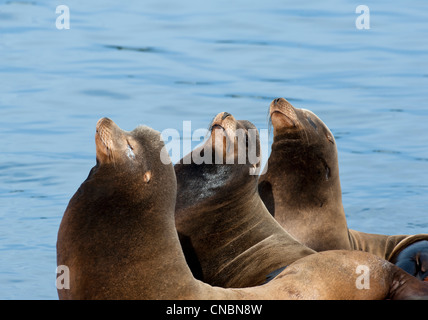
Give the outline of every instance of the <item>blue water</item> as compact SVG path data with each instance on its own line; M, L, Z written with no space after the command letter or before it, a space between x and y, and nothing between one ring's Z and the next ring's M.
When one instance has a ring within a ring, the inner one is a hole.
M57 299L55 280L57 230L67 203L95 163L94 133L97 120L107 115L124 129L131 130L142 123L161 131L170 127L181 132L184 121L191 121L192 129L207 128L211 119L219 112L228 111L237 118L250 120L260 129L267 129L267 108L273 98L284 97L297 107L310 109L321 117L334 133L338 144L343 200L349 226L360 231L391 234L428 232L428 27L428 7L425 0L366 2L370 9L370 30L356 29L356 7L362 2L346 0L306 1L302 4L297 1L135 1L0 1L0 299ZM55 8L61 4L69 5L70 13L70 29L57 30Z

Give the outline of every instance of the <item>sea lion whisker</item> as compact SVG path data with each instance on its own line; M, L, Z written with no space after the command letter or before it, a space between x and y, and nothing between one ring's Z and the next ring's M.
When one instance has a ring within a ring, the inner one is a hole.
M267 116L268 132L268 137L269 139L272 132L273 124L272 125L272 120L270 112L270 110L268 110Z
M209 123L208 130L208 132L211 132L212 131L213 123L215 119L215 117L213 117Z
M111 159L114 167L116 168L116 162L115 155L112 151L111 155Z
M307 145L310 145L310 143L308 135L306 130L303 130L305 134L307 143Z
M309 147L310 144L308 135L307 131L303 128L304 129L300 130L300 136L302 141L306 141L306 143Z

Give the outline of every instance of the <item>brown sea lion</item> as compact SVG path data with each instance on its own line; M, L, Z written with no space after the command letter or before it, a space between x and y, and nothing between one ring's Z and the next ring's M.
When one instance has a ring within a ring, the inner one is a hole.
M339 175L338 157L336 143L333 135L327 126L312 111L294 108L286 99L280 98L272 101L269 109L270 117L274 131L274 138L270 156L264 174L260 176L259 185L260 195L269 211L284 228L302 243L317 251L337 249L351 249L367 251L389 260L397 263L397 257L402 249L408 247L407 254L410 249L414 268L410 268L410 263L398 263L415 276L423 276L424 272L420 272L423 260L428 258L428 242L425 241L412 249L412 245L428 239L426 234L413 236L401 235L391 236L365 233L348 229L342 201L342 196ZM401 255L399 259L408 259Z
M368 253L353 251L332 251L312 254L292 264L266 285L243 289L227 289L210 286L194 278L185 261L174 224L174 216L176 192L176 180L172 164L166 164L160 159L168 157L159 133L147 127L139 127L130 132L121 130L113 121L103 118L97 124L96 142L97 148L97 163L70 201L60 225L57 242L57 264L69 267L69 288L58 289L59 299L247 299L389 299L423 298L428 296L428 284L409 275L396 266ZM356 288L359 275L355 269L363 264L370 272L370 290Z
M204 144L187 155L175 165L177 181L176 225L187 261L195 277L210 284L225 287L244 287L262 284L269 278L271 273L299 259L316 252L297 241L284 230L269 213L258 194L258 175L256 171L260 168L260 142L256 126L248 121L237 120L230 114L225 112L217 115L211 125L211 134ZM254 159L250 159L253 150ZM240 151L242 156L239 162ZM205 161L199 161L203 157Z

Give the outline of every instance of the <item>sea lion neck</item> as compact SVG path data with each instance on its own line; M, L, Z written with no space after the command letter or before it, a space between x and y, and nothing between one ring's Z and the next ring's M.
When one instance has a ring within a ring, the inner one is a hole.
M299 183L307 183L314 181L321 189L338 181L338 173L339 171L337 153L332 153L327 150L321 145L304 141L300 139L279 139L273 142L270 156L268 160L268 172L276 171L281 174L271 177L280 179L286 176L295 176Z
M175 219L181 243L185 248L187 262L191 268L195 277L208 282L215 278L221 266L228 265L230 254L238 256L241 252L254 245L254 238L252 232L255 226L259 225L264 218L263 212L269 215L258 194L257 185L258 178L248 174L248 166L232 165L182 165L175 165L178 186ZM217 244L215 248L211 248L213 243ZM217 263L212 264L213 258Z
M295 128L291 128L293 129L286 129L281 132L274 135L273 139L273 143L283 143L287 142L289 143L296 140L296 142L301 139L304 134L302 131Z
M227 205L234 206L239 206L257 193L257 175L249 175L249 167L245 165L231 164L198 164L192 163L190 164L176 164L174 168L177 176L177 207L178 211L198 205L206 208L210 210L214 210L219 207L219 203L223 206ZM219 195L221 195L221 199L218 199Z
M136 170L125 170L121 171L116 169L113 165L103 166L98 164L92 168L86 180L80 186L78 194L92 194L92 199L103 199L103 201L113 200L117 203L117 207L126 203L129 205L133 204L138 205L143 202L151 202L150 199L153 193L151 189L143 180L144 174Z
M308 145L298 141L286 142L282 141L272 145L272 151L267 166L267 171L265 175L261 177L260 181L269 181L275 188L276 197L280 198L281 205L294 212L311 210L312 211L327 205L341 202L341 189L339 175L339 170L336 158L325 155L318 145ZM331 194L334 190L335 195ZM275 211L279 208L276 206Z
M93 167L88 177L81 185L73 197L70 202L73 207L86 207L90 214L84 213L82 219L89 221L99 220L98 223L109 225L113 225L117 227L122 223L126 223L126 221L131 221L135 224L135 228L143 228L149 224L169 219L173 219L173 213L175 209L176 183L174 172L171 165L168 171L168 165L163 170L165 174L156 178L148 182L144 181L144 175L137 172L133 175L126 171L121 171L116 166L116 172L110 168L97 165ZM170 187L161 193L161 185L167 185ZM117 231L112 230L112 235Z

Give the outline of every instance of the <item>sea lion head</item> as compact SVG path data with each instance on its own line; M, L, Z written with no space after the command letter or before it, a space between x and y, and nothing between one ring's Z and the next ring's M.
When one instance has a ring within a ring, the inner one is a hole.
M234 116L227 112L221 112L214 117L210 126L211 135L206 143L206 147L211 146L213 154L213 160L217 164L238 164L248 166L252 174L256 174L256 172L260 167L260 141L257 129L252 123L246 120L236 120Z
M319 117L309 110L294 108L285 98L279 98L272 101L269 109L270 119L274 128L274 136L278 140L282 138L287 139L306 139L308 144L330 145L335 147L335 140L333 135L330 130ZM330 149L334 150L337 148L333 147Z
M174 166L177 178L178 187L177 202L177 210L182 211L196 204L205 206L218 205L218 197L222 197L222 202L229 201L236 201L236 193L241 192L257 192L257 174L260 167L260 139L256 128L251 122L243 120L236 120L234 116L226 112L221 112L214 117L209 126L209 136L203 144L184 157Z
M115 122L108 118L102 118L97 123L95 136L97 165L91 170L90 178L94 175L105 180L108 178L115 182L113 185L123 184L129 191L138 190L138 194L150 194L150 191L144 192L140 191L141 186L147 186L147 189L156 190L155 186L168 180L168 184L172 190L176 183L171 181L171 174L174 176L172 165L168 164L159 163L159 157L168 157L162 140L159 132L146 126L139 126L132 131L126 131L121 129Z
M286 184L285 188L292 188L298 191L300 199L286 199L289 203L296 201L312 203L321 206L329 199L333 198L330 194L333 185L338 186L339 182L338 154L334 137L332 133L322 120L312 112L308 110L294 108L285 98L279 98L272 101L269 108L270 119L274 130L274 137L271 154L268 164L268 171L281 172L280 176L287 179L281 183ZM295 191L289 194L297 194Z

